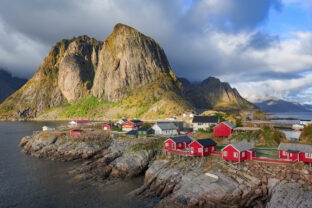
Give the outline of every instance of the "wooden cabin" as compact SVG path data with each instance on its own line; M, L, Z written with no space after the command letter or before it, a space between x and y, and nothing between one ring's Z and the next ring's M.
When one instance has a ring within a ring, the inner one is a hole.
M216 151L216 142L209 138L205 139L199 139L194 141L189 144L189 147L190 155L199 156L206 156L212 154L210 153Z
M233 144L230 144L223 148L222 151L222 157L224 160L228 160L240 162L249 159L247 160L251 160L254 156L255 158L255 148L249 143L245 141L244 141Z
M112 130L111 125L107 124L106 123L103 127L103 130L108 131Z
M164 149L170 150L185 149L188 147L188 143L189 144L193 141L190 137L186 136L181 136L179 137L174 137L167 139L164 143Z
M139 120L129 120L131 121L126 121L122 126L122 130L125 131L137 130L137 129L143 125L143 121Z
M295 143L280 143L279 148L278 146L280 160L281 159L283 159L295 161L300 161L305 162L312 163L312 145L308 145Z
M226 122L223 122L214 127L214 136L221 137L230 137L232 133L234 126L230 122L224 121Z

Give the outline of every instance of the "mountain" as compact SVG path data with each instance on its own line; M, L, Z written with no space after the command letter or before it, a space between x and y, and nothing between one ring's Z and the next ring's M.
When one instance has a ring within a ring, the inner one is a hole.
M2 103L6 98L17 90L27 82L27 80L26 79L22 79L17 77L13 77L10 73L2 69L0 69L0 103Z
M276 112L310 112L311 110L304 106L296 102L287 101L279 98L271 97L265 97L267 98L258 99L258 101L254 103L263 111Z
M151 38L131 27L123 24L117 24L113 31L105 41L98 41L87 36L82 36L68 40L62 40L52 47L49 53L44 59L34 75L27 83L0 105L0 117L8 119L23 118L43 118L47 119L64 118L87 118L110 119L124 117L134 117L146 119L156 119L176 115L180 115L185 112L194 111L198 108L213 108L217 107L224 108L245 108L254 106L242 98L236 90L231 88L229 84L220 82L217 78L209 78L198 84L190 83L186 80L179 80L173 72L162 47Z
M208 109L206 108L215 109L253 109L257 107L242 97L239 93L235 88L231 88L230 84L225 82L221 82L218 78L210 77L199 83L192 83L187 80L188 79L182 78L179 79L184 87L184 94L186 95L196 108L203 109Z
M182 86L172 71L164 51L158 43L129 26L117 23L112 33L104 42L85 36L62 41L53 46L49 53L42 62L34 76L21 88L0 105L0 114L2 118L24 118L40 116L49 109L54 111L58 106L62 109L57 117L89 117L116 118L121 116L138 117L156 117L182 113L187 110L192 110L192 106L182 97Z
M312 112L312 105L310 104L303 104L303 106L309 110L311 110Z

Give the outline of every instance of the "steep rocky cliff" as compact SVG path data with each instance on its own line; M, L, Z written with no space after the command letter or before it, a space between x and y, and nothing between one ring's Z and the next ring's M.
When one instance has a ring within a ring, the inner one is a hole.
M67 40L63 40L55 45L41 64L32 79L0 105L0 118L10 119L31 118L37 117L45 119L66 118L90 118L109 119L123 117L133 117L149 119L163 118L168 116L179 115L186 111L194 111L198 108L248 108L254 106L240 96L237 90L231 88L228 83L223 83L215 78L209 78L198 84L192 84L185 80L179 81L172 70L162 47L151 38L146 36L135 29L123 24L117 24L109 37L103 42L84 36Z
M235 88L231 88L229 84L225 82L221 82L218 78L210 77L199 83L192 83L188 81L188 80L184 78L179 78L184 87L184 92L186 96L190 99L195 107L201 109L213 108L216 109L229 109L256 108L256 106L244 99Z
M181 113L192 108L188 102L183 99L181 85L172 71L162 47L149 37L126 25L117 24L109 37L103 42L84 36L67 40L63 40L55 45L39 67L33 78L26 83L23 87L7 99L0 107L0 114L2 118L24 118L35 117L55 106L62 106L62 113L56 116L65 117L97 117L109 118L122 116L151 117L165 116L171 114ZM72 108L65 104L76 104Z

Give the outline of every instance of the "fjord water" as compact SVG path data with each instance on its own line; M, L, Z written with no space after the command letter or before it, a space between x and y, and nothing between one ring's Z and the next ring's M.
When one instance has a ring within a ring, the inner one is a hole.
M109 185L105 185L98 182L93 182L89 181L79 182L75 181L67 172L80 163L78 162L58 162L35 158L20 153L21 149L18 145L21 138L27 135L31 135L33 131L40 130L43 125L52 125L56 126L63 123L57 122L0 122L0 208L7 208L15 207L22 208L36 208L73 207L77 208L81 207L92 208L103 207L107 208L112 207L153 207L153 201L130 199L126 196L131 191L141 185L143 181L142 177L131 180L113 183Z

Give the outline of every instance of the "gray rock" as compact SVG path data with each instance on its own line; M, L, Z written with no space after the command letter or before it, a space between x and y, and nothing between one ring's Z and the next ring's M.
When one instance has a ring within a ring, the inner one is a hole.
M267 208L283 207L286 208L307 208L312 207L312 192L304 191L302 189L300 184L296 183L282 183L280 184L279 184L273 189L271 198L267 204Z

